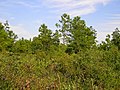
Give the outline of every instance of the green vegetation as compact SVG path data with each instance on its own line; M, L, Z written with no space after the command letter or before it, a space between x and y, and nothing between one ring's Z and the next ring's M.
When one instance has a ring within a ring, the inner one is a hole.
M119 90L120 88L120 32L118 28L110 35L107 35L105 41L97 45L96 36L96 30L91 27L87 27L84 20L79 17L70 18L70 16L66 14L61 15L61 20L56 24L57 30L54 32L48 28L45 24L42 24L39 29L39 35L29 40L23 38L16 41L17 37L10 29L7 21L4 25L0 22L0 90Z

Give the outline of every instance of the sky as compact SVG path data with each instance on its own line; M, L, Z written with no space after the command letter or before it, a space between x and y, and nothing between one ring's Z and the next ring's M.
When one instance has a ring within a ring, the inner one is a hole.
M23 37L27 39L37 36L39 34L38 30L41 24L45 23L48 27L48 28L53 30L54 31L56 29L55 24L59 22L60 18L61 15L65 13L69 14L72 18L76 16L80 16L82 20L85 20L87 26L93 26L93 27L97 32L97 39L99 42L104 41L105 38L107 34L111 34L115 29L115 28L119 28L120 30L120 0L0 0L0 22L4 23L7 19L9 23L12 31L17 34L19 38Z

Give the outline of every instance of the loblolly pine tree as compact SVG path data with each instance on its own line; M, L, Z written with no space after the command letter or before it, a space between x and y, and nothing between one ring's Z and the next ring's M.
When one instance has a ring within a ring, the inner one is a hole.
M66 51L74 51L76 53L83 49L89 49L93 47L95 44L96 46L96 39L95 41L96 37L96 31L91 27L87 27L84 20L80 20L82 19L78 16L76 18L75 16L72 20L69 15L64 14L62 18L62 27L61 25L62 29L61 29L63 33L63 36L65 32L66 38L63 39L67 39L65 40L70 42L67 42L68 48L66 49L71 49Z
M95 43L95 41L96 35L94 30L91 30L91 28L87 27L84 20L80 20L82 19L78 16L76 18L75 16L73 20L72 21L72 28L70 32L72 37L71 41L71 45L73 45L75 49L75 52L77 52L81 50L82 49L90 49Z
M112 41L111 39L112 44L113 44L118 47L119 51L120 49L120 31L117 27L114 32L112 34Z
M105 41L102 41L102 44L101 42L99 48L104 50L108 50L112 48L113 47L117 47L120 51L120 32L118 28L116 28L114 32L110 35L108 34L106 37Z
M99 44L98 47L98 48L102 50L102 49L105 50L109 50L112 46L111 39L110 41L110 37L109 33L106 37L105 41L101 41L103 42Z
M53 40L53 44L57 46L60 44L60 39L61 35L57 29L54 34L53 32L52 38Z
M39 37L34 37L32 43L33 52L34 51L38 50L49 51L50 50L50 46L51 46L53 41L52 40L52 31L50 29L49 30L45 24L42 24L39 29L39 33L41 33L37 36Z
M7 20L6 23L3 25L4 24L0 23L0 50L6 50L11 51L12 49L12 47L14 43L17 38L17 36L14 32L13 34L13 31L11 31Z
M71 22L70 16L65 13L61 16L61 20L58 21L60 22L56 24L56 27L60 29L59 30L61 34L61 40L63 44L68 44L69 42L69 34L68 36L71 23L70 25L70 21Z

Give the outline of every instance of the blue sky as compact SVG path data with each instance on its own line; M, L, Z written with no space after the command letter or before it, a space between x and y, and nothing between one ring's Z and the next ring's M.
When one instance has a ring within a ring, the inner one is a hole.
M59 21L60 17L63 13L68 13L72 17L76 16L80 16L82 19L86 21L87 26L93 26L97 32L97 39L99 42L103 40L104 40L106 35L112 33L117 26L120 30L120 0L0 0L0 22L4 22L7 20L9 21L11 28L19 37L19 38L23 37L28 39L31 37L37 36L39 34L38 30L39 26L43 23L45 23L50 29L55 30L55 23L57 23Z

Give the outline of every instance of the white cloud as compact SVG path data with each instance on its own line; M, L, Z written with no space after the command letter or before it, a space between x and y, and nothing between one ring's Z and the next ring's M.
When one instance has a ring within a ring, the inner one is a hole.
M28 39L29 39L35 36L36 36L36 34L31 32L26 31L29 29L25 28L26 27L21 24L18 25L10 26L12 31L16 34L17 34L19 38L25 37L23 38Z
M107 32L103 31L99 32L101 31L97 32L97 37L98 43L101 43L101 41L105 41L105 39L108 34L111 35L112 34L111 30L109 33L109 31Z
M10 1L12 0L5 0L7 1L2 1L0 5L0 7L13 7L17 5L19 5L30 8L39 9L40 9L43 5L51 10L48 12L55 12L60 14L60 15L64 13L67 13L73 16L82 15L86 15L92 13L96 11L96 5L100 4L105 5L111 1L112 0L42 0L44 1L38 0L34 0L34 2L30 1L26 1L22 0L20 1L16 0Z
M19 24L15 25L10 25L10 30L11 30L17 35L19 39L23 37L26 39L28 39L32 38L36 36L38 36L38 32L34 32L28 31L30 28L25 26L22 24ZM4 24L6 20L5 19L1 19L0 17L0 23ZM38 23L41 23L37 21L36 23L35 21L35 26L37 27ZM16 18L12 17L9 19L13 20ZM36 29L37 29L38 28L36 28Z
M108 20L106 21L103 22L105 23L99 23L94 27L96 28L98 32L97 33L97 38L98 36L97 40L100 42L105 40L107 34L110 34L111 35L113 31L117 28L120 30L120 14L108 14L110 15ZM101 30L102 30L102 31L101 32Z
M35 20L34 23L34 25L38 27L44 23L43 21L39 19L40 20Z
M92 6L88 6L90 7L85 7L84 9L78 10L76 9L72 11L68 11L69 14L73 16L85 15L95 12L95 8Z
M40 8L40 5L37 5L35 2L35 4L30 2L20 1L15 1L17 2L13 2L13 3L24 6L30 8Z
M0 22L3 23L5 20L2 18L0 18Z
M41 7L36 1L35 3L36 0L34 2L30 1L20 0L8 0L0 2L0 8L1 6L3 10L4 7L16 7L16 5L18 5L30 8L40 8Z
M112 0L44 0L43 2L45 6L46 6L53 9L54 10L52 11L57 10L60 14L65 12L71 14L73 16L82 15L86 15L92 13L96 11L96 5L101 4L105 5L110 1Z

